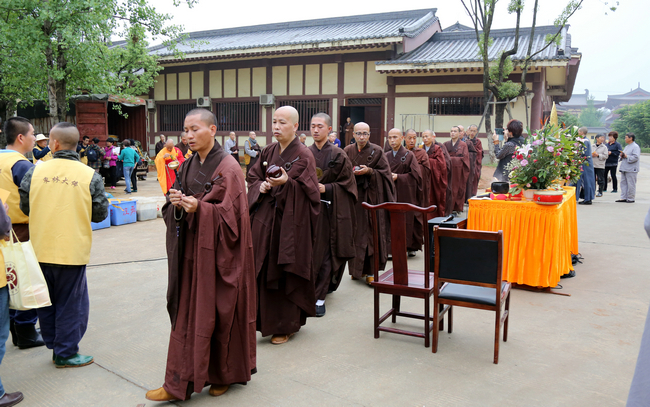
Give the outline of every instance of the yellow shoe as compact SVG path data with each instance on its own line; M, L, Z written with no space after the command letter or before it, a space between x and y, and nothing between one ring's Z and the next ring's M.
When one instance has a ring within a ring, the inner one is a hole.
M159 387L161 388L155 390L151 390L146 393L145 398L152 401L171 401L178 400L176 397L168 393L164 388L165 387Z
M229 389L229 385L211 385L209 390L209 394L212 396L216 397L222 395Z
M366 282L368 285L372 285L370 284L375 281L374 278L374 276L369 276L371 275L367 276L366 277Z
M275 345L283 344L287 342L288 342L289 338L295 334L293 333L286 335L273 335L271 341L271 343Z

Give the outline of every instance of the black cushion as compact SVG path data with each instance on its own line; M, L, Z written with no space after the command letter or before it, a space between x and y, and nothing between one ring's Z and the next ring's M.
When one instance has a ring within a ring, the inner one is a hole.
M496 295L495 289L486 287L449 283L443 287L438 296L440 298L451 300L470 302L472 303L488 305L495 305Z

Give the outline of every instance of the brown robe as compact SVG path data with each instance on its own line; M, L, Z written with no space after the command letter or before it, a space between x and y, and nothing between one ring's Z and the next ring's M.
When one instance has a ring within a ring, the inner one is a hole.
M470 169L469 156L467 146L464 142L460 140L454 146L451 139L443 144L446 147L451 159L452 175L452 199L453 210L459 212L463 211L464 207L466 187Z
M472 196L477 195L478 191L478 184L479 184L482 172L482 162L484 154L484 150L483 149L482 144L478 137L473 138L468 140L473 144L476 151L476 160L474 168L474 173L475 175L473 180L472 191Z
M470 198L476 194L472 193L473 189L474 182L476 175L475 171L476 159L477 152L474 143L470 142L468 136L464 141L467 147L469 155L469 161L470 167L467 180L465 194L465 203Z
M258 288L258 302L257 329L263 336L274 335L284 335L297 332L306 321L307 316L315 315L315 275L312 265L312 253L316 223L320 208L320 196L314 158L310 150L295 137L281 154L280 145L276 142L265 147L260 154L260 158L251 169L249 176L249 189L248 196L250 209ZM285 184L271 189L268 193L260 194L259 187L266 178L266 167L263 163L273 164L284 167L289 177Z
M355 205L357 201L357 190L356 183L351 162L343 150L327 141L320 151L314 143L309 148L314 156L317 168L317 173L321 174L318 181L325 186L325 193L321 193L321 206L317 224L313 258L313 267L317 274L316 283L316 298L323 301L329 291L335 291L339 285L347 262L355 257L354 238L356 227Z
M389 164L380 146L369 142L359 152L357 144L348 145L344 150L350 159L352 166L365 165L373 170L368 174L355 176L358 194L358 198L355 208L357 223L357 229L355 237L355 247L356 251L355 258L348 262L349 274L356 278L361 278L366 275L373 275L374 254L379 255L379 270L384 270L390 246L390 223L387 213L378 213L377 219L379 230L379 248L374 247L370 213L362 207L361 203L377 204L395 201L395 188L393 183Z
M183 141L181 141L174 147L177 147L182 153L184 157L186 156L189 150L189 143L186 145L181 142Z
M447 161L445 158L446 148L443 146L434 142L427 152L425 147L422 149L428 156L431 172L432 181L431 188L431 198L430 205L436 205L437 207L436 211L429 215L429 218L446 216L446 202L447 196L448 178Z
M392 149L385 153L391 169L391 172L397 174L397 179L394 181L396 193L396 202L409 203L422 207L423 195L423 180L420 167L414 154L401 145L399 150L394 154ZM412 212L405 213L407 251L416 251L421 249L423 242L423 229L421 217Z
M179 399L184 400L193 392L200 392L208 384L222 385L248 382L256 368L256 343L255 322L256 310L254 265L248 208L244 178L239 166L215 140L215 145L201 165L198 154L194 155L179 168L179 177L174 185L175 189L183 188L184 194L198 198L197 212L189 214L168 203L162 208L167 231L166 237L169 269L168 310L172 325L170 337L164 389ZM205 186L206 182L212 184L209 190Z
M420 166L421 173L423 182L422 183L422 189L423 197L421 205L423 207L427 207L433 204L433 191L431 165L428 154L424 149L418 148L414 148L411 150L415 156L417 161Z
M442 143L436 142L436 145L440 146L444 156L447 169L447 188L445 200L445 217L451 214L453 210L453 200L454 196L452 192L453 187L452 176L451 162L451 158L448 151L446 146Z
M354 125L352 122L348 123L346 122L342 127L342 131L345 135L344 143L346 144L350 144L353 139L353 133Z

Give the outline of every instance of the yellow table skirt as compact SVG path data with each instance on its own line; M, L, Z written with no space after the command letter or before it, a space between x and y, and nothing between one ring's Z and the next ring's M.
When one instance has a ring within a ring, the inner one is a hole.
M560 276L572 270L571 253L578 254L578 239L575 187L563 187L567 191L560 205L542 205L529 201L470 200L467 228L474 230L495 231L502 230L504 238L503 269L503 279L513 283L544 287L555 287L560 280Z

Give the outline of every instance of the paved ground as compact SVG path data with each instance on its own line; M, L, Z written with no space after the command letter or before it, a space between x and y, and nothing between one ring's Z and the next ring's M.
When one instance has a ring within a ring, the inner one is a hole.
M578 206L580 249L586 260L577 269L577 277L560 281L569 297L515 290L512 295L509 341L501 345L500 364L492 364L493 313L457 308L453 334L442 333L438 353L433 355L421 340L383 333L380 339L372 338L372 291L365 285L345 279L338 291L327 299L327 316L311 320L287 345L272 346L267 338L258 338L258 372L247 386L237 385L217 400L204 392L176 405L297 406L624 406L632 376L650 297L650 243L641 226L650 203L650 157L643 156L636 205L613 203L617 196L609 192L589 207ZM10 345L0 371L6 390L25 392L24 406L136 406L171 405L146 401L145 390L159 387L163 382L169 327L165 304L167 276L163 237L164 223L161 219L95 231L88 276L91 302L90 326L81 344L81 353L95 355L96 364L77 369L55 369L51 361L51 351L41 348L21 351ZM154 195L160 193L154 177L139 184L139 195ZM408 308L418 312L420 303L406 302ZM414 261L423 265L421 253Z

